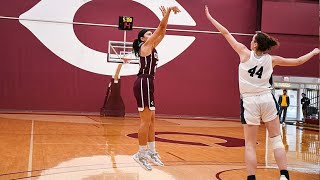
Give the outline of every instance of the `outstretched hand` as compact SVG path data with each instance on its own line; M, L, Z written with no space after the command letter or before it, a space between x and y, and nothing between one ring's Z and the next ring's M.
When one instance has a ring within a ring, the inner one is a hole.
M177 6L171 6L173 7L169 7L174 13L175 14L179 13L180 12L181 12Z
M207 17L208 18L212 18L207 5L205 5L205 13Z
M181 12L177 6L171 6L173 7L166 8L163 6L159 7L159 9L160 9L164 18L165 14L169 11L172 11L176 14L180 12Z
M320 52L319 48L315 48L312 52L314 55L314 56L319 54Z
M161 10L163 17L164 17L167 11L167 9L163 6L159 7L160 11Z

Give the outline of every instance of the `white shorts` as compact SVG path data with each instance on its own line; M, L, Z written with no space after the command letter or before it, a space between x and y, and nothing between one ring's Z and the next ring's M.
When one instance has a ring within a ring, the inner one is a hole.
M241 99L240 107L241 111L241 120L242 124L256 125L260 125L260 121L267 122L275 119L278 115L279 106L278 105L276 100L273 95L274 94L268 93L264 94L254 96L246 97L245 97Z

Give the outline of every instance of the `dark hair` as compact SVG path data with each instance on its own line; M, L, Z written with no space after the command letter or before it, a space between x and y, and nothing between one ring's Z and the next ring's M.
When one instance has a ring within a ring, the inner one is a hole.
M142 29L138 34L138 38L134 40L133 45L133 51L137 57L141 56L139 55L140 49L143 43L140 38L145 36L143 35L150 30L146 29Z
M306 94L304 93L301 94L306 96Z
M257 32L256 33L255 41L258 45L257 50L260 51L264 52L265 51L272 49L274 47L279 46L279 44L278 40L273 37L272 37L265 33L259 31Z
M283 89L283 91L287 92L287 89Z

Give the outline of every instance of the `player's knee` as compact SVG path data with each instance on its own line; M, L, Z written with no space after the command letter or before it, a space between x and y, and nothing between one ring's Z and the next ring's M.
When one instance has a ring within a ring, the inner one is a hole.
M282 140L281 135L280 135L270 138L272 145L273 149L277 149L282 148L284 149L284 146Z
M140 127L143 128L149 129L149 128L151 124L151 120L147 119L143 119L140 124Z

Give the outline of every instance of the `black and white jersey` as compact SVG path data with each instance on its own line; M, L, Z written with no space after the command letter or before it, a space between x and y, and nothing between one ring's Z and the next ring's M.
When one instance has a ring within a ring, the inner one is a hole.
M256 57L254 51L251 51L250 58L248 61L239 64L239 84L240 94L244 97L249 96L271 92L272 87L272 83L271 81L273 70L272 61L272 57L268 54L263 54L262 56Z

